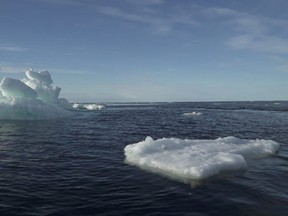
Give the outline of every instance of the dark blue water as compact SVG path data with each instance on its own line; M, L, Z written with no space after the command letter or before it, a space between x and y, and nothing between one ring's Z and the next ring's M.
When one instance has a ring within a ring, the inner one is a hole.
M51 215L68 216L93 215L190 215L194 216L215 215L281 215L286 216L288 211L288 111L288 102L229 102L225 103L169 103L147 104L108 104L104 110L89 112L77 112L73 118L47 121L0 121L0 215ZM247 173L218 177L201 182L197 186L183 183L155 174L147 172L125 163L124 149L126 145L143 141L147 135L156 138L171 137L193 139L214 139L219 137L232 136L248 139L271 139L280 143L281 147L277 155L263 159L249 162ZM193 111L202 112L204 115L188 117L182 114Z

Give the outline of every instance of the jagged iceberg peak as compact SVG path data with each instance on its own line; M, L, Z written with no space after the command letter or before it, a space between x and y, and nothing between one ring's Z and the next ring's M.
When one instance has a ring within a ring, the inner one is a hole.
M51 76L49 72L45 70L43 71L35 72L31 67L29 70L25 72L27 78L22 80L24 83L35 91L36 91L38 95L38 99L39 99L46 103L58 103L58 99L61 89L59 87L51 85L53 82L51 78Z
M53 81L52 81L50 73L46 70L41 71L37 72L33 71L33 70L31 67L29 70L25 72L25 73L29 80L34 80L35 82L35 80L44 84L49 85L53 83Z

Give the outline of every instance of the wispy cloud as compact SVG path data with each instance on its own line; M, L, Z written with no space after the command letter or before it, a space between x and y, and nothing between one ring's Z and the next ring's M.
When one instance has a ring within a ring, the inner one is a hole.
M108 16L118 17L119 18L137 22L140 22L152 24L157 24L163 21L161 19L142 14L130 13L125 12L118 8L114 7L98 7L98 12Z
M185 24L189 25L194 26L198 25L198 22L194 20L187 14L177 13L167 14L157 10L149 8L150 7L141 8L141 11L133 12L114 7L106 7L102 6L97 8L98 13L100 13L104 15L113 17L128 21L141 23L149 26L153 28L154 32L164 33L169 32L175 27L175 24ZM156 5L156 2L159 4L164 2L161 1L150 1L150 3L154 2Z
M253 33L253 34L262 33L266 31L267 29L265 21L264 23L262 17L259 17L242 12L237 11L227 8L203 8L202 10L202 14L203 14L208 18L215 20L219 24L228 24L231 29L232 30L236 30L240 32Z
M215 27L220 26L230 30L224 32L229 32L229 38L226 38L226 45L233 49L244 49L263 52L284 54L282 53L288 53L288 39L275 34L275 32L288 34L288 30L285 30L288 23L288 21L275 19L242 12L227 8L206 7L193 4L183 5L179 4L177 7L173 7L163 0L143 0L139 1L133 0L126 0L126 2L132 4L132 8L125 8L102 6L97 7L97 12L103 15L112 17L130 22L141 23L147 25L152 31L152 33L157 33L166 34L172 32L180 25L190 27L204 27L210 22ZM136 1L138 6L141 5L141 7L136 7ZM166 10L162 10L165 5ZM161 5L161 9L157 6Z
M0 44L0 50L4 51L13 52L26 52L30 50L27 48L21 47L16 45L8 44Z
M83 1L79 0L34 0L32 1L39 2L50 4L64 5L71 6L78 6L83 4Z
M84 74L91 73L90 71L79 69L79 70L71 68L58 68L50 67L46 65L42 65L30 63L23 63L22 65L16 64L11 63L13 62L0 62L0 73L23 73L31 68L32 68L36 71L47 70L52 73L63 74Z
M78 69L80 70L75 69L61 68L52 68L48 67L43 69L50 71L49 72L55 73L68 74L85 74L92 73L86 70L84 70Z
M127 0L127 2L131 4L142 5L160 5L164 3L164 0Z
M288 21L286 20L275 19L266 17L253 15L225 8L210 8L206 9L206 13L208 13L215 18L221 18L225 19L226 24L235 32L234 36L233 36L228 39L226 44L230 47L234 49L244 49L262 52L271 53L281 54L288 53L288 38L283 36L284 34L286 37L288 32L286 26L288 25Z
M28 68L29 70L29 68L14 66L0 66L0 73L20 73L25 72Z
M245 35L241 35L231 38L227 43L229 46L235 49L249 49L257 51L282 54L288 53L288 40L277 37L264 35L258 35L249 34Z

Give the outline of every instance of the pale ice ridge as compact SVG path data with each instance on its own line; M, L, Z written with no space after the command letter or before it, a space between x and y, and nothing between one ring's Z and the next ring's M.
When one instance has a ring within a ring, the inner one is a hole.
M0 119L19 119L23 120L32 119L42 119L59 118L66 117L72 115L72 114L69 110L73 109L66 98L59 98L61 88L50 84L54 83L53 82L50 74L48 71L44 71L36 72L31 69L25 73L27 78L20 80L4 77L0 84Z
M180 179L187 180L199 180L214 176L222 173L242 171L247 169L247 163L246 159L251 158L249 159L263 158L275 153L279 149L280 145L276 142L271 140L249 140L232 137L219 138L215 140L191 140L187 139L183 140L176 138L165 138L154 140L150 137L147 137L144 141L134 144L127 145L124 150L127 162L153 172L159 173Z
M74 103L73 106L74 109L85 110L100 110L104 108L105 108L105 106L101 104L88 104Z

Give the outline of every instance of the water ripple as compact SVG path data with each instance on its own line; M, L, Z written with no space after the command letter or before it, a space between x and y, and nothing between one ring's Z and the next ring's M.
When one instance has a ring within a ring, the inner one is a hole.
M96 112L83 113L77 118L48 121L5 121L0 123L0 215L62 215L167 215L192 215L196 216L213 215L276 215L286 215L288 210L287 160L288 126L288 114L284 112L247 110L242 108L250 105L232 103L217 105L210 103L195 104L191 103L183 104L153 104L137 106L115 106ZM151 136L155 139L166 137L175 137L185 139L214 139L219 137L232 136L251 139L273 139L282 145L278 156L265 159L252 161L249 165L248 172L238 176L221 177L192 185L182 183L125 164L124 154L123 150L126 145L144 140L146 136ZM182 114L195 112L204 114L188 118Z

